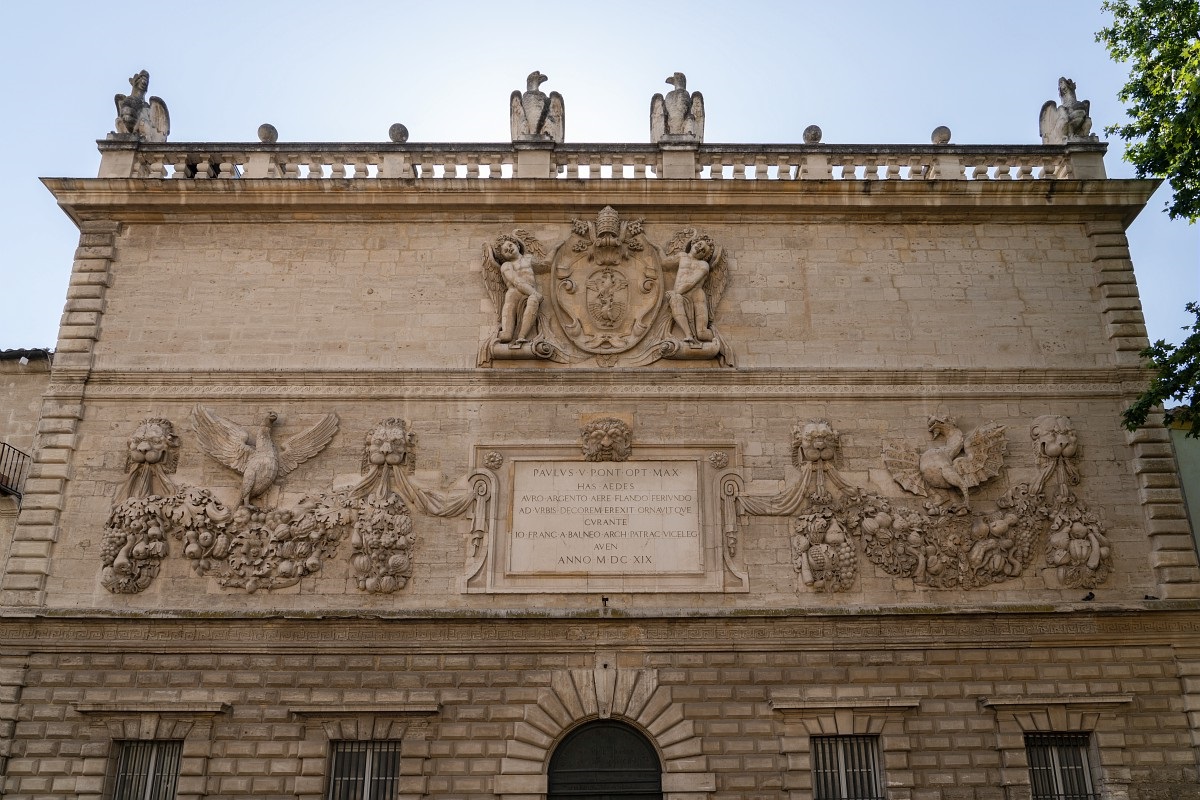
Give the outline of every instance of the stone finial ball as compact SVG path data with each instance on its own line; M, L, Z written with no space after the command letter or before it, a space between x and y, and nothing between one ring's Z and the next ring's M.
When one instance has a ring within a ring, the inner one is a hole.
M268 123L264 123L258 127L257 134L261 142L268 144L273 144L277 142L278 138L278 132L275 126Z
M395 143L406 143L409 137L409 132L406 126L400 123L395 123L390 126L388 133L390 140Z
M810 125L805 128L802 135L804 143L809 144L820 144L823 133L820 127L816 125Z
M951 137L951 130L946 126L942 125L937 127L932 131L931 140L933 144L942 145L949 144Z

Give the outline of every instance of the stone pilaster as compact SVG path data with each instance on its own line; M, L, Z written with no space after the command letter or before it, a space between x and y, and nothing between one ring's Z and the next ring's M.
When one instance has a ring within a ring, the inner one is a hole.
M82 221L80 234L52 366L51 383L44 396L29 477L25 484L21 508L0 585L0 605L31 606L44 604L44 590L58 529L65 486L71 472L73 454L76 448L78 425L83 415L83 389L91 370L95 344L99 336L119 223Z

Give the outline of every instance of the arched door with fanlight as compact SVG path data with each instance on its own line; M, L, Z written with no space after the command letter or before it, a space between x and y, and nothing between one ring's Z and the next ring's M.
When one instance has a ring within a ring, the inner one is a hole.
M547 800L662 800L662 768L656 750L646 737L630 725L612 720L597 720L583 725L570 732L555 749L549 763Z

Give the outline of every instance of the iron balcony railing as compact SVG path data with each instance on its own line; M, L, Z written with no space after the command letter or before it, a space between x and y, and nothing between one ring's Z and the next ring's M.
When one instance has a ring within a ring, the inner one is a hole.
M0 495L12 495L20 499L22 494L22 489L29 470L31 459L28 454L6 443L0 443Z

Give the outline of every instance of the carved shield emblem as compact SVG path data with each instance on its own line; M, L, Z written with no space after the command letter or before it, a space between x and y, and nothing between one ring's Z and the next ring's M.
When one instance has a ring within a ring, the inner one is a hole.
M552 296L555 313L563 330L580 349L593 354L619 354L632 348L645 336L662 304L664 293L662 272L656 249L646 245L639 221L622 221L613 209L605 208L594 222L576 221L571 238L558 251L552 271Z

